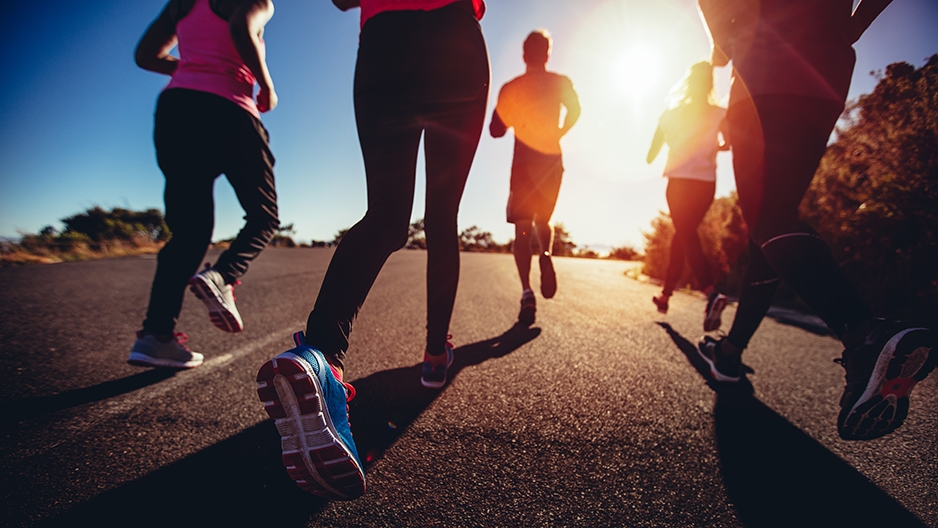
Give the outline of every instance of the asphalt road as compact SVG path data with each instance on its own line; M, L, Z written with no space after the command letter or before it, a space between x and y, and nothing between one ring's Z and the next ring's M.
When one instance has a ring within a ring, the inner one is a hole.
M626 277L626 262L556 258L559 292L553 300L538 299L537 322L530 328L514 327L520 293L511 255L462 254L462 274L451 332L457 349L450 383L439 392L419 385L425 322L424 251L396 252L382 271L354 327L346 374L359 391L350 409L358 450L365 455L368 492L354 502L324 502L295 488L280 464L279 436L255 395L254 375L263 361L291 347L291 332L302 329L332 252L326 249L271 249L262 254L236 291L246 330L234 336L211 327L203 305L188 293L178 330L188 333L190 347L207 355L203 367L177 373L131 367L124 362L145 310L156 259L145 257L0 269L0 524L7 526L745 526L938 526L938 375L934 374L914 389L910 417L897 433L869 442L840 441L834 428L843 381L839 343L802 318L766 319L744 357L751 384L725 388L711 382L693 348L701 333L703 299L685 293L674 296L670 314L659 316L650 300L657 287ZM734 311L732 305L723 316L725 330Z

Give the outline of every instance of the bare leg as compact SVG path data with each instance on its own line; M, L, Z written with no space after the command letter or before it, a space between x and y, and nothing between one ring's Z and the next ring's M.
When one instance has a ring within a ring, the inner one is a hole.
M513 252L523 291L531 289L530 282L530 273L532 253L531 246L531 241L533 222L529 221L520 221L515 223L515 239L513 245Z

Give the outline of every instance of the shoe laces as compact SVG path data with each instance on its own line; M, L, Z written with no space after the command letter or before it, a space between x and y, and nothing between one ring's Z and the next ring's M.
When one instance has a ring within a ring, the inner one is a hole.
M352 401L356 395L356 390L352 384L345 382L339 374L337 370L334 366L330 365L329 366L335 379L341 384L342 384L346 391L346 399L347 403Z
M178 344L182 345L188 341L188 335L182 332L176 332L172 334L172 341L176 341ZM147 335L152 335L156 340L156 335L152 333L148 332L144 330L139 330L136 332L136 336L139 340ZM189 348L182 346L187 350Z

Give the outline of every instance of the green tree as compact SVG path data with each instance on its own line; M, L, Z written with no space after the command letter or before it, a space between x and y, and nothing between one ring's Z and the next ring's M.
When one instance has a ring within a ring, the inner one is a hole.
M801 205L802 216L825 238L848 274L877 313L888 316L937 319L938 291L938 190L938 55L933 55L919 70L905 62L889 65L872 93L864 95L849 105L835 142L828 148L814 180Z
M113 241L130 241L138 237L156 241L168 240L170 233L164 221L162 212L157 209L151 209L144 211L133 211L121 208L115 208L110 211L105 210L98 205L82 213L60 220L66 225L63 234L77 233L85 235L92 241L96 242Z
M288 247L290 248L297 247L297 245L293 238L296 232L294 228L294 224L291 223L286 225L280 225L277 229L269 245L273 247Z

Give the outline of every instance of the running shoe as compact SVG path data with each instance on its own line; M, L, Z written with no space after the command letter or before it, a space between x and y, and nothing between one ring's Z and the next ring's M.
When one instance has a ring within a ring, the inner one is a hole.
M709 332L719 329L721 325L721 319L722 313L728 302L728 298L721 294L715 292L708 297L708 301L705 310L704 331Z
M281 437L282 461L289 475L299 487L317 496L329 499L348 500L360 497L365 491L365 474L350 429L347 403L355 396L354 388L341 380L336 371L327 362L322 352L305 345L302 331L293 335L296 347L281 354L262 365L257 375L257 393L268 415L274 419Z
M900 427L908 414L911 390L933 370L938 360L938 355L935 351L935 334L928 329L909 325L896 321L877 320L873 329L862 344L844 351L839 361L845 369L846 386L840 402L841 411L837 423L839 435L846 440L866 440L881 437Z
M663 293L653 297L652 300L656 306L659 313L665 314L668 312L669 304L669 296L665 296Z
M702 359L709 365L711 374L716 381L734 383L739 381L741 377L741 355L730 355L722 353L721 344L725 337L723 337L717 340L709 336L704 336L703 340L698 345L697 350Z
M204 358L202 354L192 351L184 345L188 338L185 333L174 333L170 339L162 341L151 334L138 331L136 340L129 355L127 362L132 365L144 367L160 367L180 369L189 369L197 367L202 364Z
M545 252L539 256L539 264L541 275L541 291L544 298L549 299L555 295L557 287L556 275L553 266L550 254Z
M421 383L424 387L436 389L443 387L447 380L447 370L452 365L454 358L453 345L448 342L445 345L445 359L438 363L434 364L429 361L430 354L426 353L423 361Z
M212 323L218 328L227 332L235 333L243 330L243 322L235 303L234 289L232 284L226 284L221 274L213 269L208 268L189 279L190 290L207 306Z
M535 322L536 304L535 296L532 290L526 289L523 293L521 300L521 306L518 318L519 322L525 325L531 325Z

